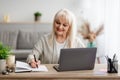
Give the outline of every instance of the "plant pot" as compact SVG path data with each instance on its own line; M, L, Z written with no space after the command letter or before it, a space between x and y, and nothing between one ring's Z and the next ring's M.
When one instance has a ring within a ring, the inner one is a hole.
M88 42L87 47L90 48L96 47L96 46L95 42Z
M6 60L4 59L0 59L0 74L1 72L6 70Z
M39 22L41 17L42 16L35 16L35 22Z

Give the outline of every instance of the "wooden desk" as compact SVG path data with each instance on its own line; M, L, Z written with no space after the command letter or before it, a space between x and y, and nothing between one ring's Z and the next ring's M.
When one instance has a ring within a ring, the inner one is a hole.
M11 73L8 75L4 75L0 74L0 80L66 80L64 79L69 80L97 80L95 79L100 80L120 80L120 73L110 74L109 74L104 71L102 71L102 69L106 69L106 65L104 64L96 64L94 70L90 70L76 71L71 71L61 72L57 72L57 71L53 69L53 64L46 64L47 67L49 71L47 72L34 72L18 73Z

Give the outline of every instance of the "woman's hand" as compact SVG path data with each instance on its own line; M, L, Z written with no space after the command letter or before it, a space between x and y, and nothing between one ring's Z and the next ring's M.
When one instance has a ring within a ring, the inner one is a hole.
M39 59L36 63L34 59L33 59L30 64L31 67L33 68L37 68L39 66L37 65L41 65L39 64L41 63Z

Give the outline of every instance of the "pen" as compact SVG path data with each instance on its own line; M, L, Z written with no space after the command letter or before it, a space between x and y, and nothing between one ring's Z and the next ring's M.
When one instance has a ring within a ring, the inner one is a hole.
M114 54L113 59L114 62L116 59L116 54Z
M36 63L37 61L34 53L34 59ZM36 65L38 69L38 64L36 64Z

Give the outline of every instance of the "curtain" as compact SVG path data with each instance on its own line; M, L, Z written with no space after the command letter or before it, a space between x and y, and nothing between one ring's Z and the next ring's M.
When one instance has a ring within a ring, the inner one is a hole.
M117 54L117 57L120 64L120 0L105 0L105 20L104 18L105 22L105 51L106 55L107 55L112 58L113 55L116 54Z

